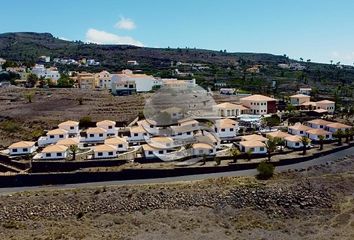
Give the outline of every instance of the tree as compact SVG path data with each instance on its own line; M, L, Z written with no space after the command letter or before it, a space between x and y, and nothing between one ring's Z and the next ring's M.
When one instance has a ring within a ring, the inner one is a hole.
M354 137L354 128L353 126L350 130L350 140L352 141Z
M76 145L70 145L69 148L69 150L72 154L72 160L76 160L76 154L78 150L78 146Z
M272 177L274 173L275 167L270 163L268 163L264 161L257 166L258 175L256 176L260 179L268 179Z
M250 148L248 151L246 151L247 160L250 161L251 161L251 159L253 152Z
M68 75L64 74L63 73L59 79L58 78L57 85L59 87L68 88L72 88L74 85L74 80L69 77Z
M268 162L272 161L271 160L271 154L276 150L277 144L277 140L275 138L271 137L268 138L270 139L266 142L266 146L268 158Z
M318 136L319 140L320 148L319 150L323 150L323 147L325 136L321 135Z
M27 77L27 82L30 87L34 87L37 83L39 79L38 79L37 75L36 75L32 73L30 73Z
M79 124L80 128L87 128L91 126L92 122L91 117L89 116L85 116L83 117L79 120Z
M307 146L309 145L311 141L308 137L304 136L301 138L301 142L303 145L303 155L306 155L307 150Z
M345 129L344 134L346 138L346 143L349 143L350 139L350 133L351 135L350 130L351 129Z
M338 141L338 145L342 145L342 139L344 135L343 131L340 129L339 129L333 134L334 136Z
M280 123L280 118L279 116L274 114L275 115L269 116L271 117L266 117L262 119L263 124L268 127L271 128L275 126L278 126Z
M235 162L236 164L237 158L240 154L241 154L239 150L236 148L230 148L228 151L231 156L232 156L234 164Z

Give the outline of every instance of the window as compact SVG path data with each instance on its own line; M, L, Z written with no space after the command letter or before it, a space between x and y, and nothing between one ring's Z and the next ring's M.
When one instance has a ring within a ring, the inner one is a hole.
M199 150L199 154L203 154L205 152L203 150Z
M225 132L225 129L223 128L222 127L221 132Z
M187 135L191 135L191 132L187 132Z
M28 148L23 148L22 151L24 152L28 152Z
M51 157L51 153L46 153L45 157L46 156L47 157Z
M63 135L59 135L59 138L63 138L65 136Z
M62 153L56 153L56 156L61 157L62 155Z
M153 151L148 151L148 155L153 155Z
M113 156L113 152L108 152L109 157L110 156Z
M48 136L52 139L54 138L54 135L52 135Z
M210 148L209 153L213 153L213 149L211 149Z
M250 151L253 152L255 151L255 148L250 148Z
M230 131L233 132L234 130L234 128L230 128Z
M299 146L300 145L297 141L295 144L295 146Z
M94 134L91 134L88 136L93 137L94 137Z
M260 147L260 151L264 151L264 147Z
M303 134L305 132L301 131L300 130L300 134Z
M16 149L12 149L12 152L18 152L18 150Z
M69 128L72 130L74 130L74 127L72 126Z
M161 150L157 153L162 154L165 152L162 150Z
M123 144L118 144L118 148L122 148L123 146Z
M108 129L112 129L113 127L112 126L108 126Z
M150 128L154 128L154 125L150 125Z
M103 137L103 134L101 133L100 132L99 137Z
M134 133L134 135L136 138L139 134L138 133Z
M98 152L97 155L99 156L103 156L103 153L102 152Z

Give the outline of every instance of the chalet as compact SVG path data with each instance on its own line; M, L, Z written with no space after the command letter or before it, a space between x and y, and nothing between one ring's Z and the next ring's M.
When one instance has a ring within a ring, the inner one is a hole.
M9 150L9 154L12 155L25 155L30 154L34 152L35 152L36 148L35 146L35 142L29 141L22 141L15 143L11 144L8 148Z

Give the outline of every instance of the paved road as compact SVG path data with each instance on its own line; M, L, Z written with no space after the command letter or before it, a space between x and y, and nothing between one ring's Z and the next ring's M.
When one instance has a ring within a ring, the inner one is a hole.
M64 185L46 186L23 187L11 188L0 188L0 195L5 195L18 192L37 190L47 190L70 189L97 187L104 186L127 185L148 184L159 183L184 182L207 179L212 178L232 176L253 176L257 174L257 172L254 168L250 170L244 170L207 174L189 175L185 176L164 178L131 180L118 181L98 182L71 184ZM311 160L299 163L284 166L280 166L276 168L276 172L281 172L289 170L306 168L312 166L323 164L329 161L332 161L350 155L354 155L354 147L335 153L331 154Z

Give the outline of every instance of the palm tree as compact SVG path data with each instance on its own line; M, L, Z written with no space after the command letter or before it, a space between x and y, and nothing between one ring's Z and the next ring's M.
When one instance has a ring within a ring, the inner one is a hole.
M351 132L350 134L350 129L345 129L344 134L346 138L346 143L349 143L350 141L350 136Z
M78 150L78 146L76 145L70 145L69 148L69 150L72 154L72 160L76 160L76 154Z
M303 155L306 155L307 147L311 141L308 137L304 136L301 138L301 142L303 145Z
M232 156L234 164L235 162L236 164L237 158L240 154L241 154L239 150L236 148L230 148L228 151L231 156Z
M321 135L318 136L320 146L319 150L323 150L323 147L325 136Z
M336 137L338 141L338 145L342 145L342 139L344 134L342 130L340 129L339 129L334 133L335 139Z
M251 161L251 159L253 152L250 148L247 152L246 150L246 153L248 161Z
M274 138L270 137L268 141L266 143L267 152L268 156L268 162L270 162L271 158L271 153L272 153L276 150L277 144L277 140Z

